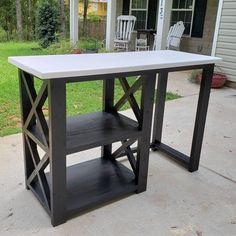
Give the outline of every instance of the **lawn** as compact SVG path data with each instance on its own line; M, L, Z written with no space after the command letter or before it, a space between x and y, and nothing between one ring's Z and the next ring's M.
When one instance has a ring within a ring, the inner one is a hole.
M0 43L0 136L3 136L20 132L21 128L20 119L19 94L18 83L18 78L17 68L11 65L7 62L7 58L11 56L32 55L49 54L53 53L52 49L48 50L34 50L39 46L35 43L18 43L11 42L7 43ZM78 114L84 114L89 112L101 110L102 106L102 81L95 81L91 82L87 82L68 84L67 87L67 112L69 115ZM116 80L116 86L115 101L123 95L123 90ZM171 100L181 97L168 91L166 100ZM136 78L129 78L129 82L132 83ZM140 97L140 92L138 91L136 95L138 100ZM129 108L128 104L125 104L124 109ZM46 106L44 110L48 110Z

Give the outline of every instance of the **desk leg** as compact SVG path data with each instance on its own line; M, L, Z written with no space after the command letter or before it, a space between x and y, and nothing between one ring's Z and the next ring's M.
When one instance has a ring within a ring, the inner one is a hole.
M108 112L113 112L114 110L114 91L115 79L111 78L112 79L103 80L103 111ZM101 156L106 158L110 158L108 157L111 156L112 152L112 144L107 144L109 145L102 146L101 152Z
M201 83L199 97L197 111L194 130L191 151L190 157L169 146L161 142L163 121L165 101L166 88L167 84L167 72L163 72L159 75L158 84L158 90L156 100L156 107L154 119L153 135L151 147L153 151L160 150L164 152L168 155L181 163L191 172L197 171L198 170L201 151L204 131L207 112L209 100L212 78L214 69L214 64L205 65L203 71L202 81Z
M50 172L51 192L50 190L51 214L51 222L53 226L56 226L65 222L66 222L66 87L64 81L55 81L51 80L48 84L49 118L49 132Z
M164 72L159 73L158 78L158 84L156 96L156 101L154 118L153 131L152 143L161 143L162 134L163 122L165 105L166 93L167 84L168 76L168 72L164 71ZM152 149L155 150L155 148Z
M141 137L138 140L137 156L137 160L136 169L137 167L136 184L138 185L137 192L138 193L142 192L146 190L147 182L148 167L149 159L149 151L151 127L153 110L153 103L155 88L156 75L155 73L151 73L144 76L143 77L142 93L141 100L141 115L140 128L142 131Z
M209 101L211 86L212 78L214 69L214 65L208 65L204 67L202 75L202 81L201 81L199 97L198 102L196 117L192 143L190 158L189 167L189 172L193 172L198 170L201 151L203 138L206 119Z
M34 90L34 82L33 77L29 76L25 73L23 71L19 70L19 80L20 94L21 112L22 128L23 148L24 157L25 175L25 183L26 189L30 190L29 189L27 182L28 179L33 171L34 171L35 167L33 163L31 155L29 146L27 144L26 136L24 126L27 119L30 113L32 106L31 101L30 103L29 95L27 91L25 83L26 83L27 83L30 91ZM33 142L31 142L31 147L33 151L37 150L37 145ZM31 123L30 121L29 128L31 128L33 124L34 125L36 121L35 117L33 117ZM25 82L24 81L25 78Z

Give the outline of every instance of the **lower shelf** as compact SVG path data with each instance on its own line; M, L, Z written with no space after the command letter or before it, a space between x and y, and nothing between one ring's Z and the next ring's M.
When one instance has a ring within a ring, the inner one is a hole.
M137 186L135 184L135 177L132 171L123 165L116 161L112 161L99 158L93 160L71 166L67 168L67 212L68 218L76 214L77 214L106 202L117 199L120 197L133 193L137 190ZM34 187L34 191L40 193L40 187L38 182L35 182ZM47 172L47 178L50 186L49 174Z

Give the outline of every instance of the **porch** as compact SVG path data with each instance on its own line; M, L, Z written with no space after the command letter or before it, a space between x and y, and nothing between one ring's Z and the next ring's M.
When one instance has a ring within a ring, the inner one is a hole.
M116 22L117 16L124 14L125 15L134 15L137 19L135 30L132 35L130 46L131 51L135 49L135 40L137 36L137 30L142 29L153 29L157 31L158 40L157 49L165 49L167 36L170 26L180 20L184 22L186 28L181 42L180 49L182 51L211 55L218 7L218 0L209 0L207 1L197 0L132 0L107 0L107 10L106 41L106 49L111 50L113 49L116 27ZM75 43L78 39L78 28L76 25L78 21L77 17L76 6L78 4L78 0L71 0L71 40Z

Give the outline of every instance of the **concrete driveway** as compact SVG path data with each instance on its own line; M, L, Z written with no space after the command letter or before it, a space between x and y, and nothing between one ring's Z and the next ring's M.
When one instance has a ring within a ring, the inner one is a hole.
M150 157L148 188L146 192L128 197L114 202L67 221L67 223L54 228L50 224L49 218L32 194L24 188L23 163L21 134L8 136L0 139L0 235L45 235L101 235L106 236L117 235L158 235L163 236L167 235L174 236L236 236L236 230L236 105L236 90L226 88L219 90L212 90L202 152L200 167L198 172L190 173L174 162L159 152L151 152ZM173 73L171 77L167 88L184 96L183 98L167 102L164 123L163 141L185 153L189 154L199 86L192 84L186 80L186 73ZM70 158L68 164L77 161L87 160L96 154L99 156L99 148L74 155ZM132 116L129 109L125 114ZM128 165L127 161L122 162Z

